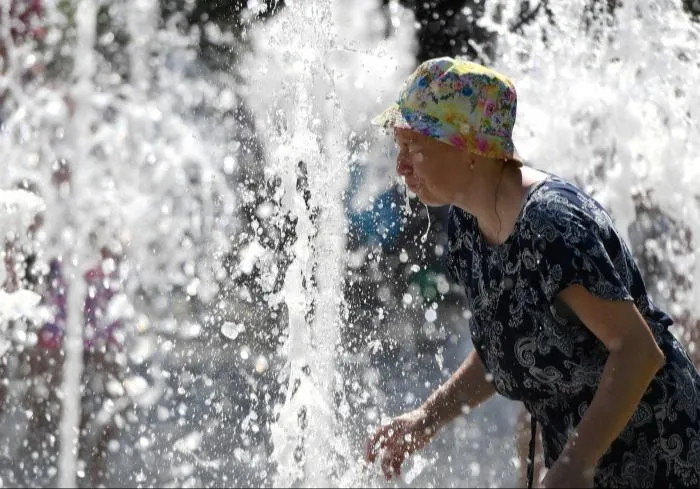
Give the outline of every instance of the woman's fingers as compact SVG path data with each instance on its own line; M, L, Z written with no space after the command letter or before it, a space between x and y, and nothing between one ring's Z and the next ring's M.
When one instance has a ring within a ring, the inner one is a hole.
M392 460L388 450L384 454L381 459L381 468L384 475L387 480L389 480L392 478L391 471L391 464Z
M379 452L384 450L380 458L381 469L387 480L401 475L401 466L409 452L413 452L416 447L416 440L415 435L411 433L406 423L399 419L392 422L377 429L368 441L367 447L366 458L370 463L374 462Z
M385 477L388 480L395 476L400 476L401 472L401 467L406 455L403 449L400 445L392 445L386 449L381 460L381 467Z
M401 466L404 459L405 452L401 452L401 453L400 457L397 457L393 459L392 464L391 464L395 474L397 477L401 475Z
M381 457L381 468L385 477L389 480L395 475L400 475L400 468L405 456L405 431L401 422L397 420L393 420L390 424L383 426L377 430L369 440L367 448L367 461L374 462L378 452L383 449L384 451Z
M376 457L378 451L385 447L392 436L396 434L397 430L397 423L393 420L391 423L383 426L376 430L374 434L370 438L367 445L366 458L370 463L373 463Z
M422 411L416 411L396 418L389 423L377 429L368 441L366 451L366 460L373 464L379 452L383 450L380 457L380 463L383 474L389 481L392 477L401 475L401 465L408 455L421 448L427 443L434 433L433 429L428 430L425 428L424 415Z
M372 436L369 439L367 443L366 454L366 458L370 463L374 462L377 452L377 444L379 440L385 437L388 426L386 425L376 430Z

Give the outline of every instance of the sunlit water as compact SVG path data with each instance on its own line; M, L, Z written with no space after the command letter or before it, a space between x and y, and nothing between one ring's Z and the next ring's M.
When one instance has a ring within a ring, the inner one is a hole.
M97 2L81 0L76 15L50 7L46 52L57 54L61 45L69 70L37 83L21 83L21 70L40 52L25 44L10 48L10 68L1 84L7 94L0 143L4 149L0 223L43 257L63 256L70 284L69 325L62 389L63 407L55 442L24 450L30 413L21 401L30 384L13 359L1 434L10 441L0 454L0 484L90 484L87 462L77 451L60 448L87 442L74 436L85 404L80 400L82 275L99 260L98 246L117 243L125 250L118 312L129 324L123 381L109 383L110 396L92 413L116 419L120 435L109 446L107 484L150 486L375 486L456 487L513 485L516 475L513 425L517 406L497 398L445 429L431 446L407 464L403 481L388 483L362 461L365 437L378 423L416 405L459 364L469 351L467 317L459 304L436 307L405 295L406 317L388 317L376 312L377 331L360 351L342 343L354 298L343 296L343 282L359 261L389 258L347 252L347 205L361 211L393 183L391 140L368 126L369 118L393 99L403 78L414 68L412 16L392 1L387 19L376 1L290 1L272 19L249 27L252 47L229 72L211 72L195 59L196 33L186 37L175 30L176 19L158 26L156 1L142 0L109 5L115 35L96 25ZM515 79L520 101L516 139L520 152L534 165L577 180L609 206L622 231L639 252L658 254L670 265L651 272L653 297L677 316L700 313L694 248L677 229L684 226L694 239L700 232L700 205L697 116L700 69L698 30L674 2L639 2L619 8L614 24L592 22L587 31L578 1L553 5L553 24L543 15L517 35L507 31L517 13L504 8L483 20L501 33L493 65ZM43 314L30 291L0 295L0 348L8 359L37 341L32 327L8 326L11 318ZM412 330L433 324L436 316L447 337L437 354L420 352L410 340ZM657 216L657 235L640 225L640 208L657 208L679 225ZM52 178L60 161L69 162L71 185L59 185ZM395 336L403 354L381 353L381 335ZM31 240L25 237L32 215L44 214L43 229ZM8 191L23 178L34 183L40 196ZM110 44L128 34L122 57L110 57ZM363 178L358 186L350 173L359 168ZM226 35L212 28L208 35L226 41ZM633 198L635 192L651 191L646 200ZM680 283L672 270L694 279ZM251 16L263 2L248 2ZM241 284L246 277L254 277L255 287ZM239 115L244 104L251 117ZM240 209L253 208L253 218Z
M369 158L372 137L368 136L369 120L410 68L410 28L404 27L390 43L381 40L386 25L375 1L349 3L337 2L289 2L284 12L253 35L254 52L242 69L247 82L247 99L256 117L256 128L266 149L269 178L279 178L281 182L277 219L291 218L296 221L291 240L293 258L285 274L283 289L271 301L284 301L290 319L283 353L289 364L285 398L271 429L274 450L272 456L278 468L273 484L283 486L343 486L362 484L361 455L348 442L348 428L358 413L343 396L344 379L338 367L346 355L339 332L348 325L342 311L346 306L342 293L342 285L347 268L346 241L347 225L343 204L349 181L349 166L352 161ZM378 170L386 169L386 161L377 161Z
M196 39L183 37L170 28L157 29L158 3L147 0L108 5L112 30L97 27L97 2L78 1L75 12L46 4L47 37L42 51L26 43L13 46L9 37L4 38L8 53L2 85L5 101L1 131L3 187L11 188L24 181L34 187L45 206L43 224L32 246L40 259L62 258L68 284L68 321L63 385L57 385L63 405L58 439L22 452L27 458L10 465L21 474L16 477L6 464L0 478L8 484L45 483L55 476L61 485L85 484L86 470L75 449L62 448L57 456L53 447L74 447L81 412L80 391L82 367L82 301L88 291L82 278L87 270L100 263L99 248L105 246L122 248L124 255L118 315L130 324L122 333L128 337L128 367L123 370L126 381L113 387L101 407L116 420L126 437L110 446L110 451L126 463L135 450L137 459L156 443L158 428L141 425L161 400L173 395L169 372L161 370L162 359L172 355L173 340L197 336L204 318L188 322L190 303L208 303L216 296L223 254L229 249L228 238L236 229L235 208L239 199L227 182L235 168L237 142L224 136L227 128L214 119L194 114L205 99L216 98L213 111L220 114L236 103L231 90L211 76L205 80L191 77ZM6 372L11 379L5 411L6 429L2 438L9 439L4 456L11 460L26 447L24 423L34 415L20 401L30 386L11 355ZM167 482L190 474L192 470L168 470L155 480L163 468L145 465L120 475L122 484ZM25 66L47 64L61 56L66 60L60 65L64 72L25 82ZM18 352L30 350L37 343L36 330L18 322L13 333ZM131 37L123 58L111 57L116 35ZM70 171L69 181L56 181L62 164ZM157 411L163 421L177 413ZM18 251L18 258L31 250ZM204 69L197 76L208 77Z
M546 17L525 29L524 37L504 36L499 44L501 53L493 63L516 79L520 101L516 136L520 151L535 165L576 180L610 209L620 230L630 243L639 244L634 236L642 215L635 210L639 205L659 211L680 225L666 228L643 245L647 249L659 253L690 282L684 288L669 282L669 277L657 277L649 285L656 299L678 317L686 310L698 318L698 300L700 296L700 267L696 266L693 245L683 245L688 231L694 244L700 235L700 164L698 120L699 94L692 88L700 77L700 24L691 22L676 1L641 1L618 9L612 28L608 17L589 22L588 34L582 34L585 18L574 2L559 2L553 8L556 25L547 25ZM677 296L671 301L671 291L675 289Z

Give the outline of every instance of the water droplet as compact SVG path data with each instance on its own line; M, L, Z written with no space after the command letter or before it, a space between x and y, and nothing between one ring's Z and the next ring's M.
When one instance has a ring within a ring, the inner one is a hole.
M269 366L268 360L263 356L262 355L257 358L256 362L255 367L256 372L260 374L264 373L268 368Z
M245 326L241 323L236 324L232 322L227 321L223 325L221 329L221 333L227 338L232 340L236 339L239 335L245 331Z

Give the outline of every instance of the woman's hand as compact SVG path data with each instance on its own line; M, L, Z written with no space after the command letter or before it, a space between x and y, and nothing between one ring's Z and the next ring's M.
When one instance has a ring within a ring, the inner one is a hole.
M380 427L368 441L366 457L369 462L373 462L380 451L384 450L381 456L381 467L387 479L392 479L392 470L395 475L400 475L401 465L407 456L427 445L439 429L461 414L466 406L472 410L495 393L495 386L489 379L484 367L476 352L472 351L460 366L445 383L436 389L420 407L396 418L386 425Z
M553 465L547 472L541 484L541 488L594 488L594 469L585 467L577 462L562 456Z
M427 445L434 436L438 428L435 424L430 421L424 408L421 407L395 418L389 423L377 429L368 442L366 457L371 464L381 450L381 468L388 481L392 478L392 473L396 476L401 476L401 466L406 457Z

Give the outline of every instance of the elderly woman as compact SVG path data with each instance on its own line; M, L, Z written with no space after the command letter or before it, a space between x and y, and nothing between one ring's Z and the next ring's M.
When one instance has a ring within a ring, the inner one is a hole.
M404 457L427 444L442 427L461 413L464 407L474 408L496 393L522 402L530 413L533 438L540 424L547 473L541 484L545 487L698 487L700 483L700 375L668 328L674 321L651 301L635 261L603 206L568 181L523 164L511 141L517 102L514 84L505 76L478 64L445 57L424 61L406 81L397 101L374 121L393 130L399 149L396 168L410 190L428 205L450 205L448 266L455 279L464 286L471 304L470 331L474 348L459 369L416 410L402 415L376 430L368 442L367 457L371 463L379 454L385 476L399 475ZM531 463L528 486L533 485Z

